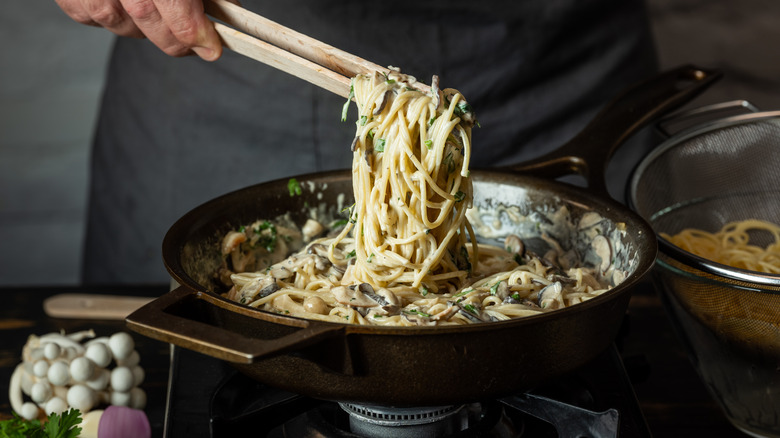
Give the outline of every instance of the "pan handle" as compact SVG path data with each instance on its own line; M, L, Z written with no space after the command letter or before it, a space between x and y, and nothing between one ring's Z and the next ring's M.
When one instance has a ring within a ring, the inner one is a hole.
M344 328L338 325L322 324L315 321L300 320L300 326L293 326L265 321L225 308L225 303L209 294L193 290L185 286L181 286L138 309L127 317L125 321L129 328L145 336L199 352L223 360L240 363L249 364L263 358L303 348L328 338L343 334ZM242 329L242 324L250 324L254 329Z
M602 194L608 194L605 179L606 166L614 153L627 139L643 127L668 112L681 106L694 98L722 76L721 72L685 65L650 78L627 89L606 105L579 134L559 148L538 158L505 168L509 170L547 178L556 178L577 173L584 177L589 188Z

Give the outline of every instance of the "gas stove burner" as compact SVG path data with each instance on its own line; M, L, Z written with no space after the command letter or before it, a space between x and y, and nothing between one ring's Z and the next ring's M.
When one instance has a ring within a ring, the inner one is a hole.
M350 428L353 433L369 438L377 437L390 438L424 437L449 436L454 432L462 430L463 422L457 414L464 406L415 407L411 408L402 408L344 403L339 403L342 409L348 413Z
M596 438L627 437L647 438L651 436L616 348L612 347L592 362L573 373L526 393L461 405L415 408L396 408L372 404L368 405L320 400L268 386L239 373L227 363L175 347L172 351L172 369L168 395L164 438L201 436L207 430L211 437L242 436L252 430L251 436L267 438L354 438L439 437L454 438L583 437Z

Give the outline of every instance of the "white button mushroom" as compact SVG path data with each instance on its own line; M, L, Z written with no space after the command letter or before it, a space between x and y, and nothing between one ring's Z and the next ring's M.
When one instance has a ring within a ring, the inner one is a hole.
M78 382L86 382L92 378L96 369L95 363L86 357L82 356L73 359L70 364L69 371L72 378Z
M131 369L127 367L120 366L115 368L111 371L110 384L112 389L116 391L123 392L128 392L134 385L134 377Z
M70 381L69 368L66 362L60 361L56 361L50 365L47 374L48 379L52 385L58 386L62 386L67 384Z
M82 384L76 384L69 389L67 395L67 401L69 406L79 410L83 413L89 412L94 406L97 400L97 395L94 390Z
M61 353L60 346L55 343L51 342L47 343L43 346L43 354L46 359L53 360L59 357Z
M40 410L36 404L31 402L27 402L22 405L20 414L24 419L29 420L35 420L39 416Z
M135 347L133 339L130 335L124 332L119 332L112 335L109 339L108 345L115 359L120 360L127 358L131 354Z
M46 377L48 372L49 367L49 363L45 360L37 360L33 365L33 374L37 377Z
M67 334L54 332L39 337L31 336L23 350L23 363L16 367L9 390L12 409L24 417L30 419L39 417L41 410L47 415L54 413L60 414L71 408L79 409L83 415L104 403L143 409L146 404L146 393L138 387L145 379L144 369L140 365L140 355L135 349L133 338L127 333L119 332L109 337L96 338L93 330ZM23 394L28 395L33 402L24 403ZM88 338L94 338L82 345L81 341ZM111 369L112 361L116 366Z
M133 377L133 386L139 386L144 381L145 377L145 372L143 368L139 366L132 366L131 370Z
M129 392L112 391L110 394L110 404L117 406L129 406L131 403L131 393Z
M95 372L91 379L85 382L87 386L97 391L105 390L108 386L110 379L111 372L109 370L102 368L98 368Z
M122 366L132 367L138 365L140 362L140 356L137 350L133 350L131 354L125 358L117 361L117 365Z
M48 382L44 381L38 381L32 385L30 393L30 397L35 403L42 404L49 400L52 397L53 393L51 386Z
M129 407L136 409L143 410L146 406L147 400L147 396L144 390L138 387L133 387L130 392L130 398Z
M61 398L57 397L53 397L45 404L44 409L47 415L51 415L53 413L60 414L68 409L68 404Z
M112 359L112 355L111 351L107 345L101 342L96 342L88 346L85 353L85 357L89 359L95 363L98 367L105 368L110 364Z

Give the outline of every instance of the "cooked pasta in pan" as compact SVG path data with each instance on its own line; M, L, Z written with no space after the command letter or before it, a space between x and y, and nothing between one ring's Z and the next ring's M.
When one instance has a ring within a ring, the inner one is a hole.
M571 305L594 297L610 288L590 268L563 266L551 255L537 255L526 249L518 236L507 237L503 248L478 243L466 214L473 201L469 164L471 152L471 130L476 120L470 106L456 89L439 89L435 77L429 94L415 88L415 79L393 71L389 75L359 76L352 80L352 92L358 111L352 161L354 204L346 209L347 221L334 227L311 220L299 230L277 223L262 220L225 235L222 250L229 262L230 298L250 306L301 317L364 324L407 325L461 324L502 320L535 314ZM288 256L292 242L298 242L304 248Z

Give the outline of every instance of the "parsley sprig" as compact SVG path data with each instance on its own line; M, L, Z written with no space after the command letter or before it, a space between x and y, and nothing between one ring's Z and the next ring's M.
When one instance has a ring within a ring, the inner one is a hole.
M67 411L60 414L53 413L48 416L47 421L31 420L26 420L16 415L11 419L0 421L0 436L11 438L78 438L83 428L78 426L82 421L81 414L79 410L71 408Z

